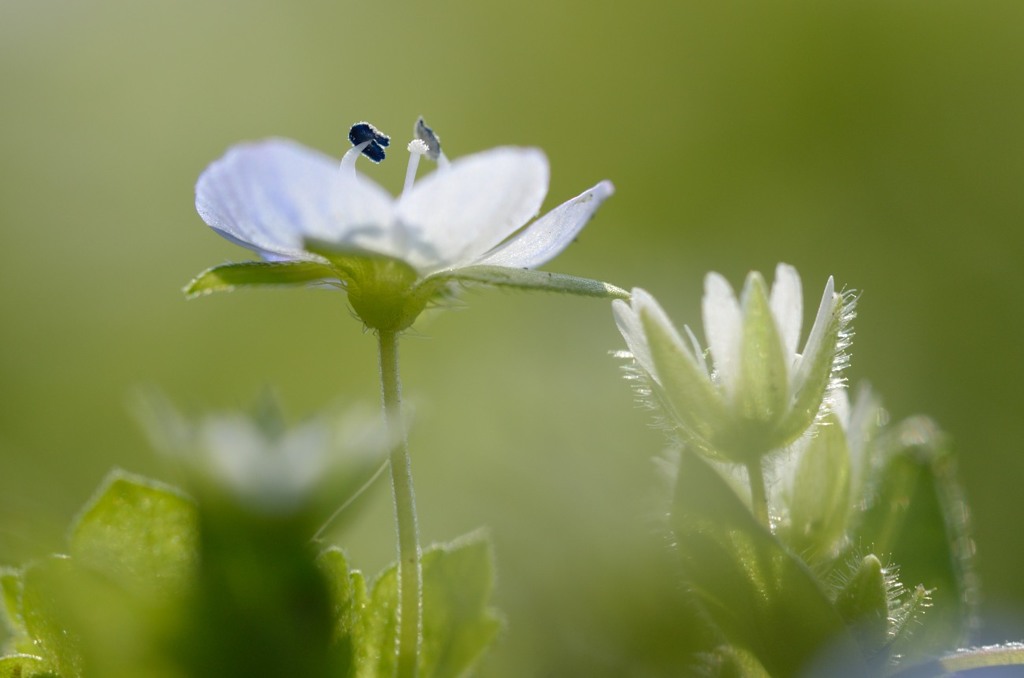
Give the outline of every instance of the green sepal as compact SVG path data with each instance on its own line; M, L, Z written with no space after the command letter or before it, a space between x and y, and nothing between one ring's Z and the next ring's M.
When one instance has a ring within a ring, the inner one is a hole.
M671 517L683 578L709 619L719 630L726 643L743 647L754 654L770 675L796 675L822 662L854 671L864 668L859 651L843 621L825 594L823 586L804 563L783 547L756 519L723 478L707 463L693 453L685 451L681 455Z
M591 279L532 269L479 265L431 274L421 284L427 286L451 282L466 284L483 284L492 286L553 292L601 298L629 300L630 296L627 291L607 283Z
M219 265L203 271L187 285L183 290L187 297L192 298L216 292L231 291L240 287L292 286L329 282L338 278L338 273L328 266L317 262L293 260L272 262L254 261Z
M963 643L974 618L977 594L972 559L973 549L967 530L967 512L955 476L955 462L942 437L930 419L914 418L894 427L875 442L880 463L870 482L871 503L851 536L852 542L877 553L885 554L899 566L900 578L907 586L917 588L909 592L902 611L894 651L910 661L939 653ZM910 623L913 616L924 612L924 624Z
M780 529L780 536L794 553L800 553L810 562L826 562L833 556L846 531L850 507L850 456L845 432L837 417L830 413L806 441L806 447L800 451L787 503L789 510L789 523Z
M29 654L16 654L0 658L0 678L59 678L40 657Z
M672 328L665 326L658 316L644 309L639 315L660 384L652 383L652 388L662 395L666 406L707 454L724 460L741 461L730 454L731 448L727 445L716 446L719 432L732 430L731 420L719 395L706 373L679 343Z
M467 675L502 627L500 619L489 606L494 580L493 554L489 541L478 533L445 545L435 546L424 551L422 559L423 587L423 626L419 665L419 675L441 678ZM351 655L355 661L355 677L364 678L394 674L396 668L397 596L397 569L393 564L377 578L367 597L359 572L348 573L342 553L332 549L321 554L321 565L335 581L332 585L336 615L335 642L351 644Z
M880 560L872 553L862 559L858 566L840 590L835 601L836 608L851 628L866 657L873 658L884 649L889 640L889 600L886 574Z
M147 600L163 600L180 594L194 574L198 547L197 511L193 502L177 490L166 485L116 469L108 475L98 491L76 518L69 533L70 553L78 565L102 574L126 590Z
M349 248L340 248L336 245L318 240L305 240L304 247L309 251L325 258L343 281L348 294L349 301L358 317L371 329L390 331L400 331L410 327L434 296L419 294L414 291L420 276L414 268L403 260L371 252Z
M788 371L781 338L769 302L767 285L759 273L754 272L748 276L743 295L743 315L739 362L734 405L741 418L753 425L750 447L766 451L777 445L760 446L765 437L762 426L774 428L775 423L785 410L788 398Z

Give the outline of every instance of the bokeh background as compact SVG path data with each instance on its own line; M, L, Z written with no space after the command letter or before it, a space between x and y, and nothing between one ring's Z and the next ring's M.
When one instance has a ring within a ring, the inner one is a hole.
M203 167L236 141L282 135L340 156L348 124L366 118L397 139L400 152L369 172L396 191L404 174L403 141L420 113L439 132L451 157L502 144L539 145L552 161L549 208L607 177L619 191L552 269L650 289L679 321L698 324L703 275L716 269L738 284L749 269L770 272L779 260L798 266L813 307L827 276L862 292L850 379L871 382L896 418L927 412L952 436L973 518L984 597L982 641L1024 637L1024 539L1020 527L1024 473L1024 307L1024 2L1004 1L723 2L588 0L536 3L201 0L3 0L0 13L0 562L12 563L62 548L64 527L110 466L168 477L129 412L132 392L154 384L188 410L241 408L270 386L297 420L332 402L377 403L375 347L338 293L312 290L238 293L186 302L179 290L199 270L247 254L214 235L193 212L193 184ZM483 291L467 295L464 306L420 324L403 346L405 388L416 412L411 441L424 540L446 540L483 525L492 530L499 562L498 601L509 626L482 669L485 675L637 674L686 639L659 585L658 479L652 460L664 442L634 402L609 351L621 346L606 302ZM393 537L387 486L380 484L332 535L371 574L391 558Z

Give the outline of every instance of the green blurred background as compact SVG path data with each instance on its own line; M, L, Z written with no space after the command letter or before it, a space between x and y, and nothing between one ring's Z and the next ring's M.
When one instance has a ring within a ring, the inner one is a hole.
M539 145L552 162L549 208L607 177L619 189L576 243L549 268L652 290L678 321L698 324L702 277L716 269L738 284L750 268L770 273L779 260L797 265L813 307L827 276L862 292L850 378L871 381L896 417L930 413L953 438L973 515L984 598L984 640L1024 637L1022 504L1024 367L1019 348L1024 331L1024 2L1009 1L693 2L599 0L536 3L177 0L3 0L0 17L0 562L12 563L62 547L64 526L111 465L169 478L128 412L132 391L155 384L188 409L242 407L270 385L297 419L335 400L377 403L375 348L339 294L314 290L240 293L185 302L180 287L202 268L247 255L214 235L193 212L193 182L204 167L234 142L279 134L340 156L349 123L369 119L401 144L390 163L363 169L396 191L404 172L403 142L420 113L440 133L451 158L500 144ZM498 602L510 625L484 667L488 675L556 675L567 670L635 674L687 633L659 587L658 482L652 459L663 445L608 354L622 345L605 302L485 291L467 295L465 307L420 324L404 344L404 380L416 417L411 439L424 540L447 540L483 524L493 531L499 562ZM387 488L382 483L335 535L357 565L373 573L391 557L393 536Z

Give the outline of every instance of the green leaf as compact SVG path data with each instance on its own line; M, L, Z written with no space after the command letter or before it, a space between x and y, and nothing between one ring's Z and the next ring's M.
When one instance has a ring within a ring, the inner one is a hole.
M393 676L397 669L397 604L398 594L397 567L393 565L380 574L374 583L366 607L362 610L358 626L357 640L363 646L357 649L358 664L356 674L357 678L373 678L377 676Z
M500 620L489 604L494 582L493 554L490 541L479 532L445 546L434 548L425 553L423 560L424 582L424 620L421 662L422 675L441 677L466 675L496 636L502 625Z
M113 471L105 480L99 491L78 516L69 534L70 552L78 564L105 575L128 591L147 599L162 599L180 593L194 573L198 547L197 516L194 504L180 493L168 486L120 471Z
M881 461L871 481L873 500L851 538L874 553L887 555L899 568L901 580L911 587L920 585L930 593L930 604L919 624L906 624L908 632L895 650L911 660L944 651L961 644L972 619L976 602L975 577L971 564L972 547L967 531L967 511L955 478L954 460L933 422L918 417L902 423L877 441Z
M326 577L332 603L332 614L334 621L332 637L333 652L340 666L348 666L351 673L356 666L368 664L368 644L362 636L363 628L361 620L363 612L367 610L367 594L365 581L360 571L350 571L345 557L342 551L334 546L321 552L317 558L317 563Z
M610 299L615 298L627 300L631 297L628 292L615 286L595 280L537 270L481 265L440 272L426 278L423 285L433 285L450 282L467 283L475 283L528 290L539 290Z
M267 262L257 261L223 264L203 271L184 288L184 293L190 298L223 291L230 291L240 287L263 286L291 286L318 283L338 279L338 273L326 265L311 261L296 261Z
M58 678L56 674L50 671L47 664L38 656L27 654L17 654L0 658L0 678Z
M823 587L805 565L788 551L759 522L719 474L695 454L685 451L681 456L671 518L683 577L708 617L720 630L726 643L748 649L772 676L795 676L822 662L852 670L863 668L859 650L847 632L844 623L823 592Z
M480 534L474 534L446 545L434 546L424 552L422 560L423 576L423 636L420 659L420 675L435 678L467 675L500 630L501 621L489 605L494 579L493 555L489 541ZM362 616L355 635L357 642L364 643L356 676L364 677L393 675L396 665L396 632L397 570L393 564L376 581L368 604L361 610Z

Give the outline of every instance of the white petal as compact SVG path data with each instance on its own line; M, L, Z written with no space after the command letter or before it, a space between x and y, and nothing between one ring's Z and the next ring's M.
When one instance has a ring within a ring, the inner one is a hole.
M799 275L794 267L780 263L776 269L774 282L770 294L769 305L782 341L787 366L791 366L793 358L797 351L799 338L802 327L802 290Z
M402 246L395 224L395 202L391 195L369 178L361 174L354 175L341 171L336 174L330 193L330 209L331 219L322 230L317 227L307 228L309 236L340 245L348 245L400 257L402 253Z
M205 222L227 239L274 258L311 258L301 250L304 237L314 237L344 243L353 226L369 220L390 220L390 196L384 204L385 210L381 216L380 189L367 180L342 182L340 178L337 160L288 140L272 139L265 141L235 146L202 173L196 187L196 209Z
M647 300L656 304L647 292L639 288L634 288L631 292L631 302L615 299L612 304L615 322L627 345L640 367L649 374L657 381L650 350L640 317L640 311Z
M815 358L821 349L832 315L838 305L842 304L842 296L835 293L834 286L834 279L830 276L826 284L815 320L810 332L799 362L791 379L792 388L793 392L801 388L815 362Z
M612 303L613 316L617 327L625 340L630 351L641 368L654 378L653 363L644 331L638 314L628 302L617 298ZM634 296L638 290L634 289Z
M721 384L730 398L734 392L739 356L739 350L742 326L742 313L732 287L720 274L712 272L705 277L705 292L702 302L702 311L705 335Z
M473 260L497 245L536 214L546 194L548 183L548 163L543 153L536 149L503 147L461 158L423 178L404 194L398 204L398 217L412 243L410 261L420 269L442 268L455 262Z
M835 307L842 302L841 296L835 294L834 285L834 279L830 275L825 287L816 317L803 352L805 355L810 351L816 350L816 346L821 341Z
M605 199L613 194L615 188L610 181L603 181L590 189L557 207L485 255L476 263L521 268L532 268L542 265L556 256L572 242Z

